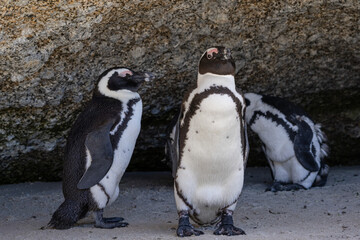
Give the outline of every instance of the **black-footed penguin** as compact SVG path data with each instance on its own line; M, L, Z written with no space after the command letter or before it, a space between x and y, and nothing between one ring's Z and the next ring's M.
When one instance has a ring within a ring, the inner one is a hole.
M84 110L78 117L70 131L65 149L63 172L63 192L65 200L54 213L47 228L67 229L74 225L78 220L84 217L88 211L94 211L95 227L102 228L108 228L123 227L128 225L121 217L103 218L103 209L115 201L119 193L119 183L130 161L140 129L142 110L142 102L137 90L144 81L148 81L154 77L151 73L142 72L136 72L127 68L110 68L101 74L91 100Z
M173 122L173 128L166 145L166 153L173 163L174 187L174 192L179 219L177 233L179 237L204 234L203 232L194 228L189 221L189 217L195 222L201 225L211 225L218 223L217 228L213 233L217 235L235 235L246 234L243 230L234 226L232 215L243 186L245 165L248 153L248 148L244 117L246 104L243 95L236 90L234 78L235 72L235 64L229 49L222 47L214 47L205 51L200 60L198 70L197 86L192 89L185 95L177 121Z
M279 191L285 191L301 189L307 189L313 186L322 186L326 184L329 167L324 161L324 157L328 155L329 148L325 142L326 138L325 134L321 131L321 125L313 122L301 107L278 97L268 96L252 93L246 93L245 96L247 106L245 118L248 125L259 137L263 144L262 147L271 169L274 182L272 186L266 189L274 192Z

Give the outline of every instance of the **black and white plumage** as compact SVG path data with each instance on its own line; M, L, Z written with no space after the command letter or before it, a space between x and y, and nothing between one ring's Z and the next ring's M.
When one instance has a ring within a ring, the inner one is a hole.
M247 106L246 111L246 121L251 130L255 132L259 137L263 144L263 150L271 168L274 184L266 190L276 191L306 189L315 186L322 186L326 183L329 167L324 161L324 157L328 155L329 149L326 143L326 136L321 130L321 125L313 122L303 109L281 98L277 97L261 95L253 93L246 93L245 96Z
M91 100L76 120L69 134L65 151L63 171L63 192L65 200L55 212L47 228L65 229L69 228L90 211L94 211L95 221L95 227L106 228L122 227L127 225L122 218L103 218L103 209L115 201L119 193L119 183L129 163L140 129L142 110L142 102L137 90L144 81L148 81L153 78L152 73L145 73L135 72L127 68L111 68L101 74Z
M166 145L166 155L173 163L174 192L179 218L179 223L177 231L177 235L182 237L203 234L203 232L194 228L189 222L189 218L201 225L210 225L220 222L214 234L233 235L246 234L243 230L234 226L232 215L243 186L245 165L248 154L248 146L244 116L246 103L241 93L237 91L234 80L235 64L231 56L230 50L223 47L215 47L207 50L202 56L199 63L197 86L190 90L184 97L180 112L173 122L173 127Z

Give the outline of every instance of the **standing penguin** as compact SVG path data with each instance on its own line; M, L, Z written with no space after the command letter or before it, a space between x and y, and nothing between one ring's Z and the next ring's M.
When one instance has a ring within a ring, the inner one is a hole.
M172 162L175 180L174 185L174 191L179 219L177 233L179 237L204 234L203 232L194 228L189 221L189 217L195 222L201 225L210 225L220 222L214 234L219 235L235 235L246 234L243 230L233 225L233 212L243 187L244 173L248 152L248 148L244 117L245 111L245 101L241 93L236 90L234 78L235 70L235 63L231 56L230 50L223 47L216 47L206 50L199 62L197 86L189 91L184 98L178 119L175 123L166 145L166 153Z
M69 134L65 150L63 176L63 192L65 200L54 213L48 225L49 228L66 229L71 227L89 211L94 211L95 227L102 228L108 228L123 227L128 225L121 217L103 218L103 209L115 201L119 193L119 183L130 161L139 132L142 113L142 101L137 91L142 83L153 78L152 74L136 72L126 68L111 68L102 73L99 79L91 101L78 117Z
M321 130L320 124L315 124L301 108L281 98L277 97L261 95L253 93L246 93L245 96L247 108L246 109L246 121L248 125L259 137L263 144L262 148L269 163L274 181L273 185L266 190L277 191L285 191L301 189L307 189L313 186L322 186L326 184L329 167L324 161L324 157L328 155L329 149L326 143L326 136Z

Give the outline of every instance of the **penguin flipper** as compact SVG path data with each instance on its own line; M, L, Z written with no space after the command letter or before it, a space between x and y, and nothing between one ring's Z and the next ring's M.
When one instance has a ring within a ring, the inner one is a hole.
M243 134L245 145L243 148L244 154L244 158L245 156L243 167L244 165L244 170L246 167L248 158L250 150L249 141L248 139L247 128L248 127L246 122L245 119L246 110L245 112L246 107L249 105L249 100L245 98L245 96L240 89L241 88L236 87L236 90L238 94L240 94L243 100L244 102L245 100L245 104L243 107L242 112L245 115L241 116L242 118L244 129L244 136ZM240 97L239 100L241 101Z
M247 129L247 125L245 121L244 122L244 129L245 135L244 133L245 139L245 153L244 166L244 170L246 167L248 158L250 150L249 142L248 138Z
M316 161L315 158L311 152L311 145L313 137L313 132L309 125L304 121L300 119L299 121L298 118L295 122L298 127L298 131L294 139L294 149L295 155L300 164L307 170L311 172L315 172L319 170L319 166L318 166Z
M85 141L85 145L91 156L91 164L84 174L80 180L77 185L78 189L87 189L91 187L100 182L109 170L112 164L113 160L113 155L114 153L110 139L110 135L109 132L115 121L114 119L102 124L97 130L93 131L88 134Z
M179 124L181 109L180 109L174 117L168 127L167 134L166 144L165 148L166 158L171 168L172 172L172 176L175 178L178 165L178 160L179 144L178 146L179 138Z

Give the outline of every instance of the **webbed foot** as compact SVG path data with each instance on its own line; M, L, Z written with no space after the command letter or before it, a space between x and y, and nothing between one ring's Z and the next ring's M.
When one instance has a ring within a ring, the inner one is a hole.
M124 221L124 218L120 217L113 217L109 218L103 218L103 221L106 223L119 222Z
M182 237L191 236L193 235L198 236L203 234L205 233L201 231L194 228L193 226L189 225L188 226L182 225L183 226L178 226L177 232L177 236Z
M215 235L225 235L229 236L238 235L246 235L246 234L242 229L238 228L231 224L221 224L214 232Z
M246 233L241 229L234 226L233 223L232 211L226 210L222 213L221 221L218 228L214 231L214 234L217 235L225 235L229 236L240 235L246 235Z
M266 191L276 192L279 191L295 191L301 189L307 189L301 185L296 183L294 184L289 184L283 183L276 181L272 184L272 185L265 190Z
M196 229L190 224L189 217L188 213L180 212L179 215L179 222L177 230L177 236L182 237L192 236L193 235L198 236L203 234L205 233L201 231Z
M120 217L104 218L103 217L103 210L100 210L95 212L95 227L98 228L110 229L120 227L124 227L128 226L128 223L122 221L124 220L124 219Z

